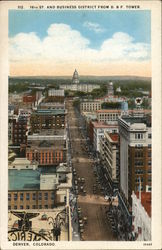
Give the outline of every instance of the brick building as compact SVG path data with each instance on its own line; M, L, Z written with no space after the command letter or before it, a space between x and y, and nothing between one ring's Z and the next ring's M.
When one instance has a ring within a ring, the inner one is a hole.
M12 143L15 145L26 144L27 142L27 138L26 134L27 130L27 118L23 116L19 116L19 118L18 119L14 119L12 123L13 128L12 129L13 134L12 137Z
M104 138L101 140L100 145L101 143L100 149L101 147L101 154L100 154L102 161L103 166L105 175L107 180L108 180L108 184L111 191L112 191L117 188L118 188L119 182L119 165L120 161L119 156L119 135L116 133L111 133L105 132L104 134Z
M9 169L8 174L9 174L8 181L9 186L8 189L8 210L14 210L21 209L19 210L38 209L52 209L56 206L61 205L66 205L66 200L67 190L72 187L72 174L67 171L62 172L64 173L59 173L59 169L55 171L55 173L42 170L24 169L18 169L20 170L13 169ZM62 174L65 175L64 181L61 176Z
M67 158L67 153L66 140L61 140L49 141L46 140L42 141L35 141L30 144L29 142L26 148L26 158L30 160L31 161L39 161L37 162L41 165L59 165L57 164L66 162Z
M151 144L152 146L151 137L151 120L149 116L141 116L137 117L133 116L124 116L119 118L119 123L120 145L120 185L121 191L126 199L131 205L131 196L133 191L137 192L139 187L139 179L141 182L141 190L145 192L151 191L151 185L152 179L151 181L152 171L151 165L152 160L151 153Z
M33 133L37 133L43 129L57 129L64 128L65 126L66 121L65 120L66 115L66 111L62 109L52 110L38 109L38 110L32 113L31 116L30 122L31 126L31 132Z

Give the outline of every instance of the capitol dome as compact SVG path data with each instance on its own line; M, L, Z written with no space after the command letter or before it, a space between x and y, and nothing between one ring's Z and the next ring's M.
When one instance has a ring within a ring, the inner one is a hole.
M79 84L79 76L77 71L76 68L73 74L72 83L75 84Z

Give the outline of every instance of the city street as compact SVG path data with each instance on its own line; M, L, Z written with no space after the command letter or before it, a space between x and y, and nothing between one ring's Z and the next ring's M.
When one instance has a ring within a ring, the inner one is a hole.
M77 203L79 216L80 225L81 239L89 241L94 240L102 241L116 240L111 231L111 227L109 223L106 218L106 210L108 210L109 203L104 199L104 195L102 192L102 188L99 184L93 168L94 163L93 159L89 157L87 150L86 139L81 132L81 128L73 106L73 102L71 100L67 100L66 106L68 113L68 119L69 131L71 146L71 160L73 168L74 179L75 187L74 185L75 191L78 195Z

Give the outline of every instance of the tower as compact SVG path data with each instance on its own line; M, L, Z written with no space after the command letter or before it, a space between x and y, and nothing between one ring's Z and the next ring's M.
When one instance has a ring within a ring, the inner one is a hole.
M108 85L108 95L114 95L114 91L113 82L109 82Z
M75 84L79 84L79 76L77 71L76 68L73 74L72 83Z

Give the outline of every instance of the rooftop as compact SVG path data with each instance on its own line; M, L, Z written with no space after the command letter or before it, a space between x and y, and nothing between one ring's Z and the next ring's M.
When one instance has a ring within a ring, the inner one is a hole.
M9 169L8 172L8 189L9 191L16 190L39 190L40 188L40 172L36 170L16 170Z
M64 109L51 109L53 110L49 109L51 110L41 109L36 110L33 114L34 115L60 115L60 114L64 115L66 113Z
M30 137L35 138L33 137L37 138L39 136L64 136L66 133L65 129L43 129L38 133L29 134L28 136L30 140Z
M141 203L143 207L144 207L146 211L150 218L151 216L151 192L141 192ZM139 192L134 193L136 194L137 198L139 198Z
M109 135L112 140L112 141L117 142L119 141L119 134L115 133L109 133Z
M144 124L148 127L151 127L151 117L149 116L141 116L143 117L139 116L140 117L136 116L129 116L131 115L127 116L129 115L124 116L123 114L122 118L125 122L131 125L132 124L138 123L143 124Z
M119 113L120 115L121 111L120 109L104 109L102 110L98 110L95 112L100 113Z
M27 148L32 148L36 150L39 150L40 148L44 149L42 148L57 149L66 149L66 143L65 139L61 138L63 139L57 140L53 140L49 141L48 139L40 141L40 140L29 141L28 144Z
M92 122L93 126L96 128L113 128L111 127L115 128L113 127L118 127L118 125L109 125L105 123L101 122L96 122L98 121L94 122L96 121Z

